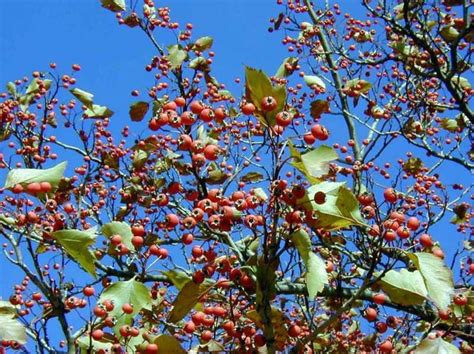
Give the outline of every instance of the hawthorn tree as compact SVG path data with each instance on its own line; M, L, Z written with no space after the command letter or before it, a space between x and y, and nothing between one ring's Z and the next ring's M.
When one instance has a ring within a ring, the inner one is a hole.
M209 352L361 352L472 353L474 312L471 209L469 179L473 167L472 46L474 35L472 0L357 0L358 13L348 13L334 1L278 0L282 11L271 18L269 32L284 33L282 42L290 53L273 75L245 66L241 92L231 92L213 76L212 37L193 38L193 25L173 23L169 9L151 1L100 0L103 7L115 13L119 25L143 32L156 52L145 69L150 73L150 83L143 93L133 88L128 122L116 137L110 127L120 125L110 108L99 104L77 83L78 64L66 75L52 63L49 69L7 84L7 92L2 94L0 123L2 187L0 195L0 227L4 261L24 273L7 301L0 301L0 335L2 351L34 347L38 353L121 353L183 353L190 350ZM161 30L176 33L176 41L166 46L155 37ZM440 230L450 236L444 252L438 241Z

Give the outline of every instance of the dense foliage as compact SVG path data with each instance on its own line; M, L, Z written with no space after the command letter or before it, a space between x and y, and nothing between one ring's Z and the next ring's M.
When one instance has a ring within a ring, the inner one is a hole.
M157 52L145 68L150 74L149 88L131 88L130 121L126 123L79 85L79 64L67 73L52 63L49 70L33 72L32 76L8 83L0 105L1 174L4 185L0 193L0 231L4 253L2 261L24 272L8 301L0 301L0 336L2 348L21 349L24 345L41 353L109 352L176 353L189 351L282 352L361 352L472 353L474 311L471 206L470 172L474 166L472 95L473 2L468 0L358 0L356 13L345 13L343 6L332 1L278 0L282 12L271 18L269 31L281 34L289 55L273 75L251 67L237 69L236 77L244 70L241 93L231 92L213 74L213 37L193 38L193 24L181 25L172 21L170 9L152 1L101 0L103 7L115 13L119 25L143 32ZM162 31L176 33L176 42L164 47L155 36ZM450 233L444 251L439 242L439 232ZM110 129L122 124L120 136Z

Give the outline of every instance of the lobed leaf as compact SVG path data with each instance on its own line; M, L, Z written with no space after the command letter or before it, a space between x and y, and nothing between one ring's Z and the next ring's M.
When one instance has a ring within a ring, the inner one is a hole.
M303 229L300 229L291 234L290 238L297 249L305 265L306 269L305 279L309 297L312 299L323 290L325 285L329 283L325 262L316 254L312 250L311 240L307 232Z
M90 246L95 243L95 236L94 228L86 231L76 230L61 230L51 233L51 235L61 246L71 258L75 261L85 270L94 277L96 277L95 263L96 259L89 247Z
M454 284L451 270L447 267L442 259L430 253L418 252L420 253L408 253L408 256L413 262L421 274L429 296L438 307L443 310L448 308L451 302L454 291Z

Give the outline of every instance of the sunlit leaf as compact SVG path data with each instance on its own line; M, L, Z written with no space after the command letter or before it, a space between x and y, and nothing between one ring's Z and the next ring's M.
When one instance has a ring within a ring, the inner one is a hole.
M91 348L93 352L98 352L103 349L106 352L111 352L111 348L115 341L110 335L105 335L101 340L96 340L88 336L82 336L77 339L77 344L81 350L81 354L91 353Z
M261 174L257 172L250 172L244 175L240 178L242 182L251 183L256 183L262 181L264 178L265 177Z
M269 77L261 70L254 69L246 66L245 76L246 78L246 98L256 106L256 115L260 122L266 126L274 126L276 123L275 117L277 113L283 110L286 103L286 88L282 85L273 86ZM272 112L263 112L261 105L263 98L271 95L277 102L277 106Z
M464 90L471 89L472 87L470 82L467 78L459 76L454 76L451 80L452 83L457 86L460 90Z
M423 163L421 159L416 157L412 157L402 164L404 165L402 166L404 171L413 175L417 174L423 166Z
M6 86L7 90L7 91L10 95L15 97L16 95L16 87L15 83L11 82L8 82Z
M325 263L318 255L313 252L310 238L307 232L303 229L299 229L290 236L290 239L298 250L299 254L305 265L306 269L305 279L309 297L310 299L314 299L317 294L323 290L325 285L328 284L328 277Z
M452 344L446 341L442 338L437 336L436 338L432 339L428 337L423 340L416 348L414 351L415 354L459 354L460 352L458 348Z
M441 36L446 42L450 43L456 40L459 36L459 32L452 26L444 26L439 32Z
M93 103L93 94L90 93L85 91L78 88L74 88L70 90L70 91L81 103L88 107L92 107Z
M311 102L310 109L310 113L311 117L316 118L320 118L320 116L324 113L329 112L329 102L326 100L318 100Z
M452 119L442 119L440 123L440 126L444 129L451 132L456 132L457 128L457 124L456 120Z
M338 158L338 155L331 147L324 145L319 146L318 148L312 149L302 154L296 149L290 141L288 145L290 150L290 153L293 158L292 165L304 174L310 183L315 183L319 182L319 178L329 173L329 164Z
M254 188L253 190L253 194L258 197L264 201L268 199L268 197L264 190L263 189L259 187L260 188Z
M206 37L202 37L196 40L194 44L194 49L196 49L200 51L203 51L211 48L213 43L213 38L208 36L204 36Z
M8 189L13 187L17 184L26 185L35 182L49 182L55 191L63 177L68 162L65 161L51 168L45 169L30 169L22 168L14 169L10 170L6 178L4 188Z
M225 348L223 345L216 341L211 339L208 342L200 344L193 348L193 350L189 352L192 353L202 352L206 353L214 353L216 352L221 353L225 352Z
M133 279L126 281L120 281L113 284L106 288L100 296L98 303L102 303L106 300L111 300L114 304L113 310L109 312L109 316L114 316L117 320L114 330L117 333L120 327L125 324L131 324L132 319L143 309L151 310L152 300L149 293L149 289L142 283ZM133 307L133 312L130 314L124 314L122 310L123 304L131 304Z
M171 269L173 270L164 271L163 274L166 275L177 289L180 290L191 280L191 277L183 271L182 271L175 269Z
M271 307L271 322L274 330L275 340L278 345L284 345L288 337L288 332L287 328L285 324L287 320L286 317L282 311L275 307ZM264 324L259 313L255 310L250 310L244 315L248 318L254 322L257 327L262 329L264 328Z
M90 274L95 277L96 273L95 263L96 259L93 253L89 248L89 246L94 245L96 236L93 228L85 231L77 230L71 229L73 230L61 230L51 233L51 236L57 241L70 257L74 260L85 270Z
M325 83L321 78L317 76L305 75L303 78L305 82L309 87L318 86L324 89L326 88L326 84Z
M162 334L155 339L154 338L153 343L158 345L160 352L165 353L170 353L183 354L188 353L182 347L180 342L175 337L170 335Z
M101 0L102 7L103 7L113 12L118 12L125 11L126 9L125 0Z
M11 314L0 314L0 340L11 341L15 341L22 345L27 343L27 339L26 328L18 320L14 319Z
M346 82L345 88L349 89L353 89L358 91L363 94L365 94L371 89L372 85L371 83L365 80L358 79L354 79Z
M13 305L8 301L0 300L0 316L9 316L13 317L13 316L17 315L18 311L18 306Z
M416 271L411 272L406 269L401 269L400 271L392 270L388 271L380 281L381 288L387 293L392 301L398 304L405 305L421 305L426 299L428 294L420 272Z
M149 108L149 103L142 101L137 101L139 102L135 102L130 106L129 113L131 120L135 122L139 122L143 120Z
M467 220L468 213L469 209L469 204L465 203L460 203L462 204L456 205L453 209L454 215L450 220L451 223L456 224L461 224L466 222Z
M144 166L148 158L148 153L142 150L138 150L135 154L133 159L132 164L134 168L140 168Z
M0 224L7 225L14 225L15 223L15 219L11 217L7 216L3 214L0 214Z
M298 63L299 58L295 57L288 57L284 59L283 63L282 63L274 76L278 78L285 78L292 74L294 70L289 70L288 71L287 66L295 67Z
M181 66L183 62L187 59L188 55L188 54L185 50L184 51L180 45L173 45L168 47L168 61L169 59L171 65L170 67L171 69L175 69Z
M120 241L130 250L136 250L131 241L133 237L133 233L132 233L130 225L124 222L113 221L104 225L101 230L101 231L106 237L111 238L112 236L117 234L121 236L122 240Z
M310 187L304 197L298 200L298 204L307 210L316 212L317 218L312 224L312 226L322 228L326 230L335 230L354 225L357 226L367 226L364 221L360 212L358 200L350 190L343 185L346 183L325 181ZM325 193L325 202L321 204L314 203L314 195L319 192Z
M407 253L408 257L412 260L422 276L429 296L440 309L447 309L451 303L454 286L453 278L451 270L447 267L442 259L430 253L418 252L420 253Z
M115 113L108 108L109 107L93 104L92 106L87 108L83 113L85 117L90 118L105 118L110 117Z
M206 179L207 184L216 185L221 184L228 178L227 174L222 171L218 165L214 163L211 163L210 167L208 170L208 175Z
M189 312L210 289L214 286L214 282L206 281L197 285L193 280L187 282L185 286L181 289L178 295L173 303L173 308L169 315L168 320L170 322L175 323L179 321L185 317Z

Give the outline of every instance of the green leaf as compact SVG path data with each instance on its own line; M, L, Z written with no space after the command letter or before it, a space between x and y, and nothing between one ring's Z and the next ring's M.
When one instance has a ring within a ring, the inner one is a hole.
M206 179L207 184L216 185L221 184L228 178L227 174L222 171L217 164L213 162L213 163L210 164L210 168L208 168L208 175Z
M47 169L28 169L22 168L10 170L6 178L4 188L8 189L13 187L17 184L26 185L35 182L49 182L53 188L53 190L57 188L63 176L68 162L63 162L51 168Z
M17 308L18 306L13 305L8 301L0 300L0 316L13 316L17 315L18 310Z
M213 38L208 36L207 36L199 38L195 41L193 50L194 49L196 49L200 51L203 51L211 48L213 43Z
M452 26L444 26L439 32L441 36L446 42L450 43L456 40L459 36L459 32Z
M360 93L365 94L371 89L372 85L371 83L365 80L358 79L354 79L346 82L345 88L352 89L357 89Z
M113 330L117 333L120 327L125 324L131 324L133 318L143 309L151 310L152 306L152 298L150 297L149 290L143 283L139 282L132 278L127 281L119 281L107 287L101 295L98 302L102 303L106 300L111 300L114 304L113 310L109 312L109 315L115 317L117 320ZM133 312L130 314L124 314L121 307L125 304L131 304L133 307Z
M130 106L129 113L131 120L135 122L139 122L143 120L149 108L149 103L142 101L138 101L136 102L135 102Z
M274 76L278 78L285 78L292 74L293 71L289 71L287 68L287 64L292 66L293 67L297 65L298 63L299 58L295 57L288 57L284 59L283 63L282 63Z
M412 305L419 305L423 303L427 297L428 294L420 272L418 271L411 272L406 269L401 269L400 271L392 270L386 273L384 277L380 281L380 285L384 292L388 294L391 300L396 303L407 306Z
M35 94L40 92L40 88L38 82L39 79L33 79L29 85L25 93L27 95L32 97ZM51 80L42 80L43 84L43 85L47 90L50 88L51 84Z
M86 106L88 107L92 107L93 103L93 94L90 93L82 90L78 88L74 88L69 91L78 99L78 100Z
M451 223L456 224L461 224L467 222L467 218L469 209L470 208L469 204L465 203L460 203L462 204L456 205L453 209L454 214L453 216L450 220Z
M459 76L456 76L451 79L451 80L454 85L458 86L458 89L461 90L471 89L472 85L471 87L470 81L467 78Z
M253 194L258 197L264 201L268 199L268 197L264 190L263 189L259 187L260 188L254 188L253 190Z
M103 118L110 117L115 113L107 107L94 104L93 103L92 107L87 108L84 112L84 115L88 118Z
M366 227L366 225L360 213L359 202L351 191L344 186L345 182L335 182L325 181L310 187L307 191L306 196L297 201L299 205L308 210L313 211L317 214L317 220L311 225L315 227L320 227L330 231L347 227L353 225ZM314 195L319 192L323 192L326 198L324 204L316 204L314 201Z
M4 340L8 341L12 340L16 341L20 344L26 344L27 340L26 328L17 320L13 318L12 314L0 314L0 340Z
M179 341L175 337L170 335L163 334L159 336L153 341L153 343L158 345L159 349L160 352L165 353L170 353L183 354L187 353L182 347Z
M454 284L451 270L447 267L442 259L430 253L408 253L408 257L412 260L422 276L429 296L440 309L447 309L451 302L454 291Z
M330 104L327 100L317 100L310 103L310 113L311 117L316 118L314 119L320 118L323 113L325 113L329 112L329 108Z
M126 9L125 0L101 0L102 7L103 7L113 12L118 12L125 11Z
M184 51L180 45L173 45L168 47L168 60L170 61L171 65L170 67L172 70L177 68L181 66L183 62L187 59L188 55L188 54L185 50Z
M170 322L175 323L179 321L185 317L189 312L199 301L204 295L208 293L210 289L214 286L214 282L206 281L200 284L197 284L191 280L189 280L180 291L173 303L173 308L169 315L168 320Z
M329 164L338 158L337 154L330 146L322 145L315 149L312 149L302 155L294 146L290 140L289 142L290 155L293 157L292 165L304 174L310 183L319 183L319 178L325 175L329 172Z
M64 249L70 257L74 260L85 270L94 277L96 277L95 263L96 259L89 247L90 246L95 243L95 233L93 228L85 231L75 230L62 230L53 232L51 235Z
M306 84L310 87L314 87L315 85L323 88L326 89L326 85L324 81L319 77L317 76L313 76L305 75L303 78Z
M254 69L247 66L245 71L246 83L246 98L256 106L256 116L263 125L268 126L274 126L276 123L275 117L278 112L282 111L286 103L286 88L282 85L273 86L269 77L261 70ZM262 99L268 96L274 97L277 102L277 106L272 112L263 112L261 106Z
M262 181L264 178L265 177L261 174L257 172L249 172L240 178L242 182L251 183L256 183Z
M130 250L136 250L131 241L133 237L133 232L132 234L131 228L128 224L124 222L115 221L106 224L102 227L101 231L106 237L110 238L114 235L119 234L122 239L122 243Z
M423 162L420 158L414 157L412 157L402 164L404 165L402 166L404 171L413 175L417 174L423 166Z
M447 118L441 120L440 125L442 128L450 132L456 132L458 128L458 124L457 120L453 119L447 119Z
M217 145L218 144L218 140L214 139L215 138L210 137L204 125L200 125L197 130L197 139L203 141L201 142L205 145L209 144L213 144Z
M203 71L208 71L209 69L209 65L207 61L204 57L197 57L193 59L192 59L189 64L189 68L198 70Z
M416 354L456 354L460 353L459 349L451 343L447 342L440 337L433 338L435 339L426 338L418 345L414 352Z
M277 345L284 345L288 337L288 331L285 323L287 323L287 319L284 313L276 307L271 307L271 322L273 327L275 338ZM264 328L264 324L260 315L256 310L250 310L244 315L249 319L253 321L257 327L262 329Z
M325 263L318 255L313 252L310 238L307 232L303 229L299 229L299 230L291 234L290 238L297 249L305 265L306 269L305 279L309 297L312 299L323 290L325 285L329 283Z
M144 166L148 158L148 154L147 152L142 150L138 150L135 154L133 159L132 164L134 168L140 168Z
M7 225L14 225L15 223L15 219L11 217L5 216L4 214L0 214L0 224Z
M214 353L216 352L221 353L225 352L225 348L223 345L216 341L211 339L207 342L202 344L200 344L193 348L193 350L189 352L192 353L199 352L210 353Z
M6 86L8 94L9 92L11 96L15 97L16 95L16 87L15 83L11 82L8 82Z
M35 79L33 80L32 80L27 89L25 95L21 96L19 99L20 103L20 107L22 111L26 111L28 107L28 105L32 102L35 97L36 94L40 92L40 88L38 82L39 79ZM48 91L51 85L51 80L42 80L44 88Z
M164 271L163 274L166 275L177 289L180 290L191 280L191 278L188 274L183 271L178 270L176 269L172 269L174 270Z
M111 352L112 345L114 344L114 340L112 338L108 338L108 336L104 336L100 341L94 339L89 336L84 335L77 339L77 344L81 350L80 352L81 354L94 353L98 352L103 349L106 353Z

